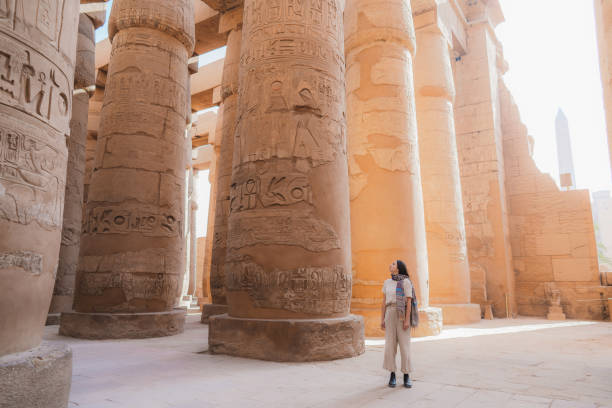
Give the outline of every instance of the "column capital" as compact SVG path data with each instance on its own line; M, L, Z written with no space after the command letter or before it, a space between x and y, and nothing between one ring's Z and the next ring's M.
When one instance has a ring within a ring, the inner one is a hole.
M185 46L190 55L193 51L195 44L195 30L193 4L190 0L174 0L170 2L166 0L114 0L109 20L108 30L110 41L121 30L133 27L137 27L155 29L175 38Z
M416 49L416 41L412 16L411 6L409 2L396 0L353 0L347 4L345 11L345 54L358 47L380 41L397 43L405 47L413 56Z

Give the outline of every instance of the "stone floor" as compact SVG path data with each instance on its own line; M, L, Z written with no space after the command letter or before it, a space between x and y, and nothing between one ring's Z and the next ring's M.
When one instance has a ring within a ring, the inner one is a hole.
M367 352L358 358L320 363L273 363L207 354L207 326L199 324L199 316L189 316L185 333L174 337L144 340L83 341L57 336L57 326L46 327L45 339L71 344L74 355L73 381L69 407L93 408L242 407L246 408L271 407L461 407L542 407L561 408L612 407L612 324L574 321L558 322L536 319L495 320L462 327L447 327L440 337L413 339L414 389L408 390L400 387L393 389L386 387L387 374L382 368L383 340L367 340Z

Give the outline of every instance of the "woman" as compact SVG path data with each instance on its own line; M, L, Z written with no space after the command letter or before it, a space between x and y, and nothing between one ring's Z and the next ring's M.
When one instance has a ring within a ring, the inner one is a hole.
M404 387L411 388L412 384L409 375L411 371L410 350L410 325L412 290L412 286L405 263L398 259L390 265L391 278L385 281L383 287L383 298L381 322L381 327L385 332L384 368L390 371L389 387L396 387L396 356L398 342L401 356L401 370L404 375Z

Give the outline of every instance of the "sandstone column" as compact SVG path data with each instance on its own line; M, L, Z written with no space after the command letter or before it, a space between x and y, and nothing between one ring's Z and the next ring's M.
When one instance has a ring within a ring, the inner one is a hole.
M67 347L41 341L43 327L52 296L61 238L63 206L68 155L66 140L69 136L79 7L78 0L35 1L31 0L0 1L0 282L0 407L19 407L42 406L56 408L67 406L71 377L71 351Z
M194 47L193 7L190 0L114 0L109 23L109 37L113 44L104 99L94 171L88 196L74 300L74 312L61 314L60 334L88 338L137 338L170 335L183 331L184 310L174 310L184 269L184 192L186 160L185 147L185 127L189 120L187 59Z
M74 86L75 90L72 99L72 118L70 122L70 137L68 141L68 159L61 243L59 256L59 260L52 301L47 318L47 324L59 324L60 313L71 311L72 306L77 264L79 259L80 240L83 211L83 196L87 135L87 127L89 103L89 99L95 90L95 52L94 23L90 17L85 14L80 14L79 21Z
M210 284L211 304L203 305L202 316L202 323L208 323L209 316L227 313L227 302L225 290L225 276L224 269L226 252L230 193L233 153L234 149L234 131L236 126L239 71L242 35L242 22L234 26L229 33L223 72L221 93L222 101L220 109L221 119L221 129L215 134L220 135L220 152L216 161L214 178L216 185L211 201L215 200L213 224L211 241L212 245L210 273Z
M417 30L417 45L418 51L415 62L415 77L416 101L423 190L430 276L430 302L442 309L444 322L448 324L462 324L480 321L480 305L470 303L470 273L468 264L461 187L455 130L453 105L455 96L454 82L449 50L450 44L438 25L434 23Z
M351 273L349 199L346 148L343 36L343 1L335 0L276 1L246 0L245 5L240 74L240 88L235 137L226 261L226 294L230 314L210 317L209 346L212 352L279 361L314 361L354 356L364 351L362 318L349 314L352 280Z
M439 334L442 326L442 315L440 309L428 307L429 288L428 265L422 190L419 165L419 153L412 67L412 61L415 50L415 37L410 2L399 0L355 0L348 4L345 14L347 70L347 116L348 120L353 266L355 279L352 310L366 317L366 334L382 336L380 328L380 310L382 282L389 278L388 265L398 258L406 263L411 277L416 286L422 324L415 335Z

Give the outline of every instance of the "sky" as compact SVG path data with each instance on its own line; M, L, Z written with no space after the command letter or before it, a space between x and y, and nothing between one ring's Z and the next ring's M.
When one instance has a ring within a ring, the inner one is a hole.
M496 30L510 68L504 78L518 105L522 119L535 141L535 159L540 170L551 175L558 182L558 170L555 134L555 119L558 109L563 109L569 122L577 187L595 191L612 188L601 82L593 7L593 0L500 0L506 19ZM198 183L200 187L198 218L198 236L205 236L210 186L207 173L200 175ZM225 57L225 47L200 56L200 66ZM106 25L96 31L96 42L108 37Z
M497 34L504 48L504 53L510 69L504 77L518 105L522 119L535 141L535 160L541 171L551 174L558 181L558 170L555 135L555 118L559 108L563 109L569 121L577 187L591 190L612 189L598 52L597 47L593 0L499 0L507 20L497 28Z

